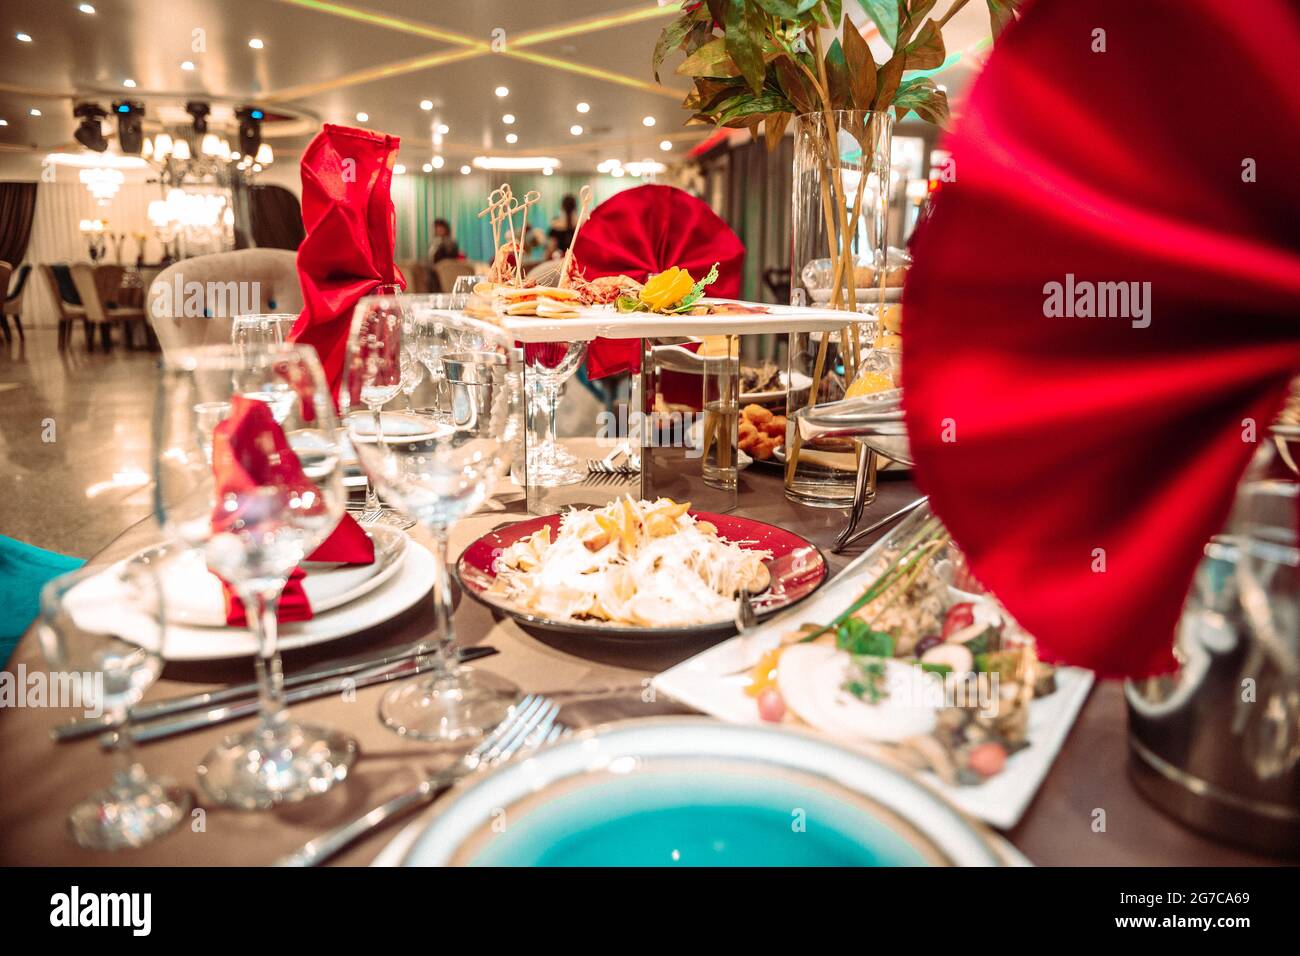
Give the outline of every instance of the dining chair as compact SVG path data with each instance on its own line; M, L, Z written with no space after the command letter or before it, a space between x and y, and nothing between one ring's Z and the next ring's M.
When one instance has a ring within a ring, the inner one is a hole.
M256 248L193 257L173 264L157 275L146 292L146 315L165 355L176 349L231 341L231 318L240 313L299 313L304 306L296 266L296 253L292 250Z
M25 341L25 334L21 320L25 289L32 269L31 263L23 263L18 269L16 282L6 296L3 303L3 308L0 312L0 323L6 343L11 341L11 333L9 328L8 319L13 318L15 327L20 338Z
M433 271L439 288L435 291L449 293L453 290L457 278L475 274L475 267L472 262L462 259L444 259L434 264Z
M110 265L97 267L89 262L78 262L70 266L71 275L84 308L87 325L87 351L93 351L93 337L90 333L89 325L99 326L102 347L107 351L112 349L111 325L117 323L122 327L123 341L128 348L133 347L132 325L144 321L144 311L140 308L120 308L114 299L109 298L100 285L120 289L123 267ZM98 275L104 269L103 276Z
M92 343L92 332L90 324L85 321L85 311L72 279L68 265L59 263L53 264L40 264L39 271L46 280L50 294L58 312L58 347L61 351L66 348L73 323L78 320L82 320L84 324L88 349Z

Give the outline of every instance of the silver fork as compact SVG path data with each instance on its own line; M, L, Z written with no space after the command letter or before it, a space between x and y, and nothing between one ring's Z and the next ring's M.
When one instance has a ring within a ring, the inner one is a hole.
M277 860L275 866L306 867L319 865L359 839L413 809L428 804L461 777L496 766L525 748L531 750L557 739L566 729L554 723L560 706L545 696L528 695L481 743L450 768L429 776L414 788L382 804L361 816L311 840L298 850Z

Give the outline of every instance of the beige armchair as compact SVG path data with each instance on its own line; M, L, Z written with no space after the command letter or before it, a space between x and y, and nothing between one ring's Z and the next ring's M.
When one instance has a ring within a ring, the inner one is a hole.
M149 286L145 311L165 355L174 349L230 342L231 320L236 315L254 313L297 313L302 311L303 301L296 269L296 253L288 250L258 248L193 257L174 264L161 272Z

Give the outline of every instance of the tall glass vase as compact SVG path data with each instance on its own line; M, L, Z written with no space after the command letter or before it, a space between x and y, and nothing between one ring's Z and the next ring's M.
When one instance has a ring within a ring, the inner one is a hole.
M786 487L788 497L812 505L843 508L852 502L857 453L852 442L833 439L805 442L795 432L795 412L800 408L841 398L862 364L869 361L876 320L866 313L881 311L888 295L887 235L893 117L887 113L863 111L834 111L805 114L796 118L793 185L791 303L845 311L845 327L829 333L792 333L790 337L787 404Z

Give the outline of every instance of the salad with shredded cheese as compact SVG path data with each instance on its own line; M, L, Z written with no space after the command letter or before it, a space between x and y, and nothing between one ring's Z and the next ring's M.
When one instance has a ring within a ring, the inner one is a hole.
M771 551L746 548L721 538L715 525L690 515L690 504L662 498L654 502L636 501L626 496L600 509L575 509L565 514L553 541L548 526L507 547L496 561L496 577L490 592L517 608L556 622L602 622L623 626L673 628L727 621L735 615L735 598L742 587L757 595L770 585L770 574L764 562L772 557Z

